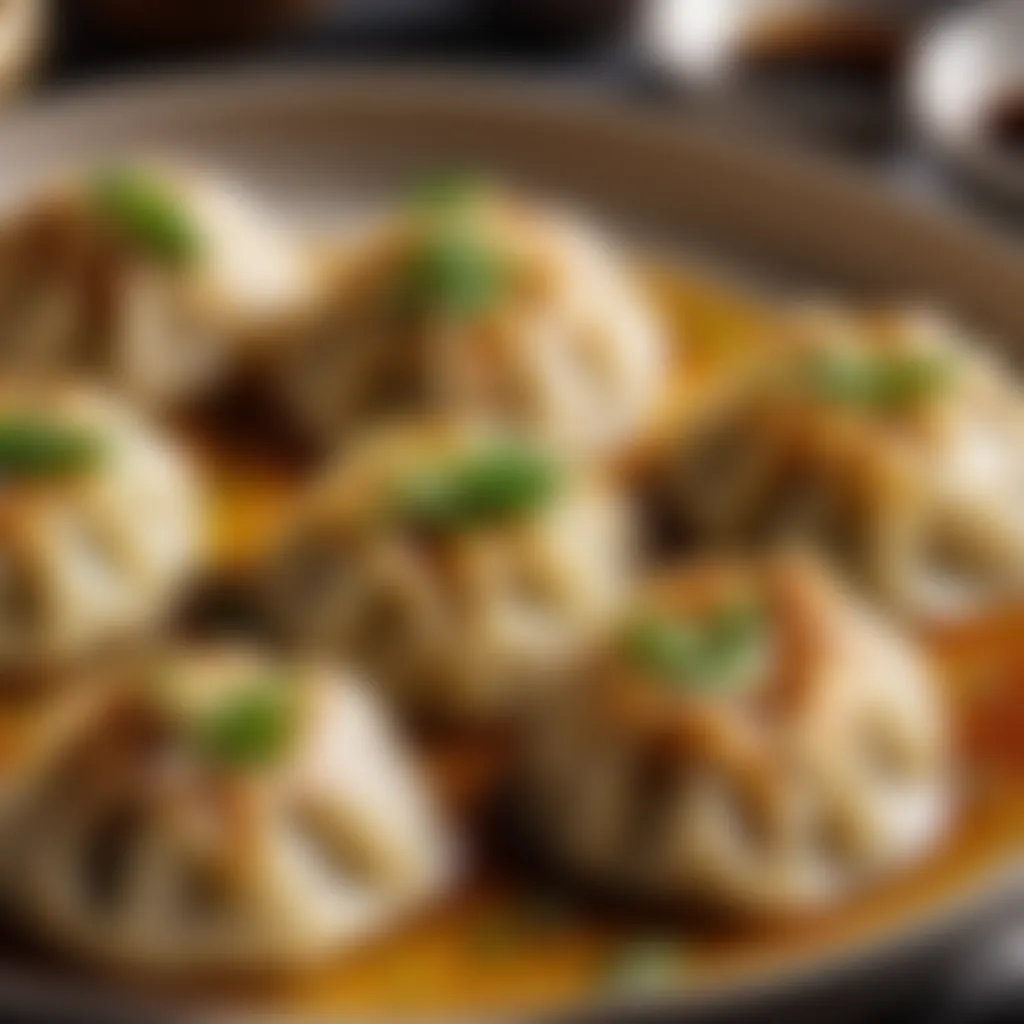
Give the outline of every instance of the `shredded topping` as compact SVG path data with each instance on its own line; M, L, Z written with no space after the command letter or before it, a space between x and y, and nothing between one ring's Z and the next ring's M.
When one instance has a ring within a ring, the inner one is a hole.
M671 685L694 691L716 691L743 688L756 680L768 638L767 622L763 609L746 602L727 605L699 618L678 619L661 612L639 616L626 631L625 646L630 659L657 678Z
M0 480L32 480L81 474L93 468L101 461L106 447L96 435L83 429L33 417L0 418Z
M456 464L439 469L426 470L406 482L399 499L399 507L404 518L416 526L442 530L466 529L524 515L546 505L558 492L563 479L555 464L540 452L519 445L501 445L471 456Z

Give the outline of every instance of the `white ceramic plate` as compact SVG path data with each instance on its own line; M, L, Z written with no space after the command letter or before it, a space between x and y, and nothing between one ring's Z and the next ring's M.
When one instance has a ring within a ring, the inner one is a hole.
M713 129L571 93L553 94L523 83L422 72L259 71L117 84L16 112L0 123L0 194L18 188L67 163L126 150L175 151L236 171L296 215L320 226L347 214L353 200L437 167L485 168L571 198L612 220L626 235L669 250L724 258L775 281L794 280L805 286L936 299L1006 339L1024 338L1024 253L949 214L918 206L857 178L721 135ZM848 984L925 940L951 935L1006 896L1018 873L1004 864L880 939L834 950L744 982L671 1000L671 1019L739 1006L770 1005L817 982ZM78 980L0 967L0 1015L153 1021L171 1010ZM613 1018L616 1011L589 1006L586 1020Z

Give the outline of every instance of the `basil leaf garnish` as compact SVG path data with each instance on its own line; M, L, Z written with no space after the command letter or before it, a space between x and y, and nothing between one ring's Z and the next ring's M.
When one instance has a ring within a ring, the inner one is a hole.
M0 419L0 480L32 480L75 475L89 470L101 461L106 449L99 437L81 429L33 417L16 417L9 419Z
M489 523L522 515L544 505L555 495L561 483L561 475L557 466L545 455L523 446L502 445L480 453L450 467L426 471L406 483L402 489L399 506L406 520L418 526L435 529L460 529Z
M745 682L766 638L766 622L760 609L750 604L737 604L720 610L704 620L679 621L662 615L652 615L637 619L627 631L625 641L627 653L633 661L666 682L695 690L729 687Z
M493 248L477 236L469 224L453 223L434 226L415 248L401 274L389 304L393 314L408 319L439 317L466 319L488 312L505 293L509 278L507 266Z
M111 169L100 174L94 182L94 196L98 207L123 235L161 261L176 267L192 263L202 250L201 233L180 202L159 182L141 173L125 169Z
M249 687L229 700L201 723L197 733L197 742L202 753L212 761L232 767L251 767L270 764L285 752L294 734L296 723L296 710L292 694L285 685L270 679Z
M886 357L857 357L837 354L816 360L808 366L805 381L812 393L827 402L869 409L896 411L912 407L944 390L951 381L951 366L931 356L910 354Z

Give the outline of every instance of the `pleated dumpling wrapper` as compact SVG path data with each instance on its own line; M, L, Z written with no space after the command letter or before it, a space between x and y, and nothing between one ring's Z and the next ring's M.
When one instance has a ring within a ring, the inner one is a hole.
M628 590L632 557L630 518L614 490L596 473L561 460L542 447L474 422L445 419L399 423L370 433L345 454L297 510L269 563L268 586L273 610L293 637L314 647L347 653L407 707L444 717L502 715L542 692L562 666L599 637L616 613Z
M571 455L602 456L623 451L645 433L656 414L666 382L667 352L662 332L647 302L601 236L574 217L480 184L464 182L426 190L354 235L338 260L327 311L304 333L281 345L272 383L315 436L328 441L373 417L423 408L468 411L530 433Z
M540 722L523 772L522 810L539 843L564 864L590 880L647 900L702 904L740 916L793 913L826 906L870 880L923 854L941 833L951 801L944 711L928 667L914 648L836 584L817 564L795 555L780 555L758 565L715 560L675 571L641 591L634 611L606 654Z
M58 947L120 968L156 973L297 967L361 945L439 893L453 872L453 849L416 773L369 692L346 671L316 663L274 660L241 648L218 648L156 656L110 685L88 717L19 802L6 859L11 901L22 925Z
M0 341L0 371L47 376L88 373L147 404L163 406L192 401L241 371L262 338L305 310L316 291L316 261L310 250L233 182L197 168L157 161L140 162L80 171L45 184L7 204L0 222L0 314L5 326Z
M953 323L934 314L909 310L857 314L826 308L801 313L768 357L766 371L751 374L696 427L689 429L665 467L660 487L675 520L697 541L754 542L795 539L815 545L895 609L915 617L942 618L974 612L1019 594L1024 583L1024 519L1018 511L1024 496L1024 399L1012 375Z
M205 530L202 504L187 460L174 444L118 399L105 392L78 385L25 386L8 384L0 386L0 679L91 654L153 627L167 614L203 555Z

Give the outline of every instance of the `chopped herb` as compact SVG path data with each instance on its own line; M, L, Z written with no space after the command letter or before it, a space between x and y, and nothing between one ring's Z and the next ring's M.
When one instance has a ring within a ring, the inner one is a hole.
M813 393L826 401L863 408L893 411L911 407L931 397L946 387L950 379L950 368L946 363L925 355L904 355L899 357L864 359L836 356L819 360L810 365L807 380Z
M412 198L417 205L430 210L440 209L445 210L462 204L480 193L482 185L478 178L468 173L455 170L447 170L430 174L415 184L411 192Z
M491 246L475 235L470 225L461 222L442 224L434 227L416 248L402 274L389 304L392 312L404 318L416 318L440 316L462 319L482 314L492 308L502 297L509 280L507 264Z
M210 760L233 767L251 767L271 763L285 751L294 733L296 722L292 695L286 686L275 680L264 680L246 689L217 710L200 725L197 735L199 747Z
M714 689L739 686L750 680L752 667L757 663L765 638L765 620L759 609L747 604L739 604L724 608L703 622L679 622L656 616L639 619L626 633L626 647L630 656L647 670L672 683L695 689Z
M7 479L37 479L49 477L75 475L92 469L102 459L105 449L99 437L78 428L34 418L15 418L0 421L0 481Z
M633 623L627 632L626 647L631 657L646 668L662 675L678 676L699 658L700 638L698 632L691 626L658 618L648 617Z
M173 266L187 265L195 259L201 248L200 232L177 200L158 182L142 174L124 169L114 169L102 173L95 182L94 194L98 207L125 236L159 259Z
M627 943L616 951L606 968L603 979L605 989L614 995L627 996L648 995L666 991L679 983L683 975L679 946L671 941L647 939Z
M400 498L400 509L406 519L418 526L441 530L466 528L522 515L546 504L558 490L562 479L555 464L540 453L523 447L504 445L486 451L450 468L422 473L407 483Z

